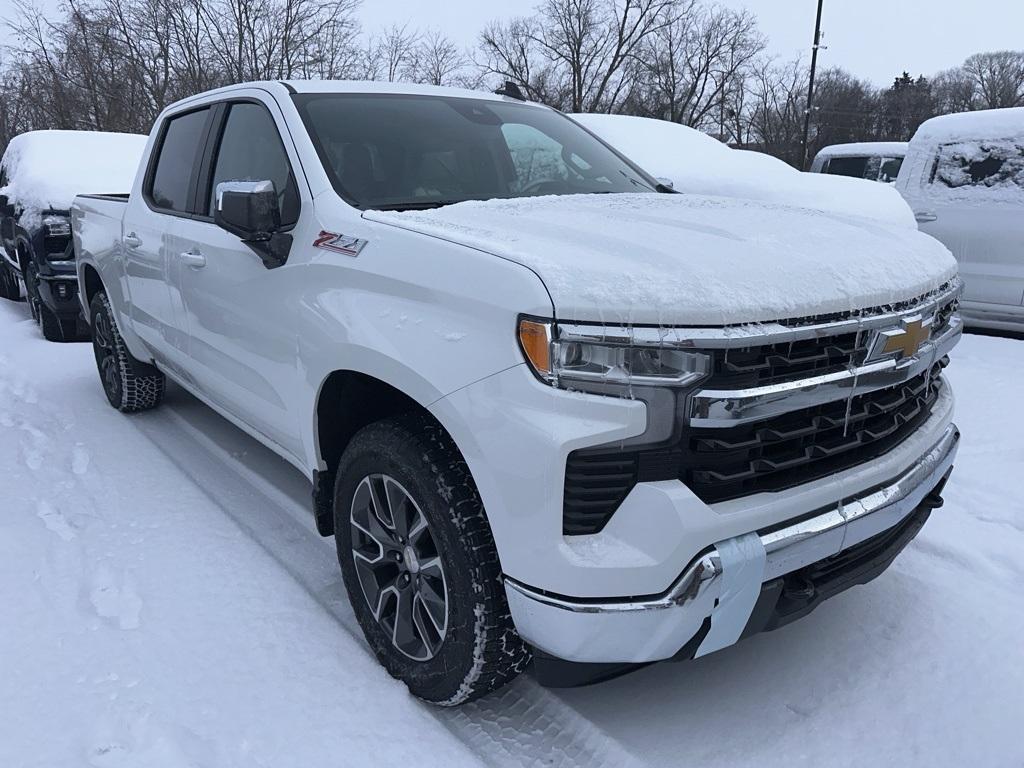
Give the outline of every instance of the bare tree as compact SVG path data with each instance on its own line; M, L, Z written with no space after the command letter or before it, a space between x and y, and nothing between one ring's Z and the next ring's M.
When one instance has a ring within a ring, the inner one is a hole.
M979 101L976 81L961 67L955 67L938 73L932 79L932 92L938 114L963 112L977 109Z
M697 127L716 127L718 133L725 134L728 91L747 79L752 61L763 51L766 41L758 31L755 18L747 11L736 11L716 6L707 7L694 0L685 0L678 3L667 23L655 31L644 43L642 92L635 100L635 111Z
M753 69L749 118L752 132L757 136L757 147L796 166L803 161L801 146L807 76L807 70L801 59L790 62L778 63L770 60L762 61Z
M393 25L385 29L381 36L370 38L366 46L366 60L364 78L374 80L385 80L389 82L415 79L421 35L419 31L412 29L407 25Z
M631 76L636 70L631 66L645 41L670 22L679 0L544 0L533 19L522 18L490 25L482 34L481 43L488 72L516 82L535 98L542 95L545 100L569 111L614 111L629 90Z
M414 56L416 67L415 80L435 85L446 85L456 82L467 66L468 61L464 52L449 38L437 30L433 30L426 33L419 41Z
M964 63L962 70L976 85L981 107L988 109L1019 106L1024 105L1024 51L997 51L972 55Z

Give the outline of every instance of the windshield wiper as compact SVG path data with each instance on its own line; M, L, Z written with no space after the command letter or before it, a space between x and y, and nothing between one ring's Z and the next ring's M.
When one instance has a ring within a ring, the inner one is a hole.
M465 202L467 200L432 200L428 201L409 201L368 206L367 207L374 210L389 211L404 211L425 210L437 208L461 202Z

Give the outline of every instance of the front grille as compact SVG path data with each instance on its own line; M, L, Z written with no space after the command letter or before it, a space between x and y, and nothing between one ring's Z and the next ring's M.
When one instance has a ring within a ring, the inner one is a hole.
M837 401L734 428L690 431L684 451L686 468L680 477L705 503L717 502L758 492L780 490L834 473L876 457L898 444L928 417L941 387L940 366L934 373L927 371L901 385L856 396L849 401Z
M680 479L705 503L714 503L761 492L782 490L856 466L893 449L928 418L942 386L941 363L903 384L740 426L718 429L686 429L673 446L631 451L592 449L573 452L568 459L564 491L563 532L568 535L600 532L636 482Z
M735 389L755 387L823 375L862 365L866 359L875 333L870 330L745 347L708 351L713 356L711 369L714 389ZM935 337L945 331L959 304L956 298L936 309L932 324L932 333Z
M712 373L715 388L734 389L753 387L825 374L861 364L866 359L872 334L852 332L846 334L741 348L717 350L714 355Z

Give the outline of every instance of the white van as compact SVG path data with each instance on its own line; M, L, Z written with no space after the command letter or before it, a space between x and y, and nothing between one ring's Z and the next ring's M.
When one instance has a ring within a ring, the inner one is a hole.
M809 172L853 177L886 183L892 183L896 180L908 146L906 142L860 142L828 146L817 152Z
M896 186L911 206L921 230L941 240L956 256L965 285L963 313L967 326L999 330L1024 331L1024 107L944 115L924 122L913 138Z

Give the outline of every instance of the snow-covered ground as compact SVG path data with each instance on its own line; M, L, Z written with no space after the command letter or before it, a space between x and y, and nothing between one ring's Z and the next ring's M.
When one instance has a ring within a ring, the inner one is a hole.
M88 346L44 343L23 307L3 302L0 313L0 766L171 768L399 765L698 765L703 766L1024 765L1020 726L1024 703L1024 402L1024 340L965 337L950 367L964 440L946 502L893 567L872 584L844 593L802 621L694 662L657 665L601 686L567 691L542 690L527 676L494 698L452 712L420 705L380 669L363 644L345 601L331 541L320 539L313 530L306 479L179 389L172 389L163 408L131 418L106 405Z

